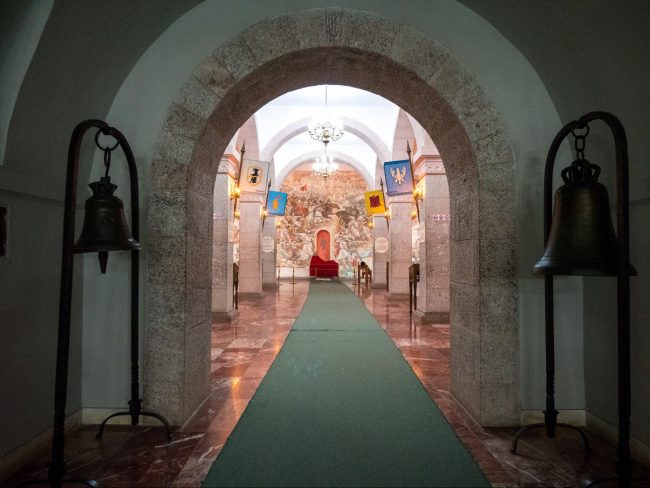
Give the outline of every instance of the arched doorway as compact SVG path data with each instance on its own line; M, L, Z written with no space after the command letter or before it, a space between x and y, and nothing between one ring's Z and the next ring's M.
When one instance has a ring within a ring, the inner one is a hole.
M416 118L433 139L445 163L450 193L452 393L482 425L511 425L519 422L519 352L514 209L504 211L502 201L515 202L513 166L504 127L492 104L472 77L440 45L413 29L361 11L334 8L308 10L258 23L229 41L202 63L170 108L152 164L151 204L157 215L150 222L150 246L170 248L169 258L149 261L148 316L146 340L145 397L148 405L180 424L207 395L209 373L211 212L212 188L220 157L238 127L261 105L287 91L319 83L344 84L377 93L399 105ZM177 186L170 187L157 184L168 179L170 171L175 172ZM178 151L192 153L189 166L178 162Z
M330 261L330 235L329 231L325 230L318 230L316 237L316 243L317 255L322 259L326 261Z

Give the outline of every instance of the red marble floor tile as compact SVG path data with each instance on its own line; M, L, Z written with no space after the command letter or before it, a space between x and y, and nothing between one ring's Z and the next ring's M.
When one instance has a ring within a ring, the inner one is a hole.
M305 300L309 283L299 280L295 285L281 284L277 290L265 290L260 299L240 299L240 315L230 324L214 324L212 331L212 360L211 393L186 423L174 431L174 441L167 441L159 427L108 427L103 440L98 443L94 438L96 426L83 427L69 435L66 452L70 474L97 479L104 486L127 487L198 487L210 468L280 350ZM388 298L385 291L361 287L360 291L348 284L362 300L397 346L455 432L495 487L516 487L579 486L581 481L600 473L612 473L615 448L590 432L594 451L587 454L575 434L559 431L556 439L550 440L540 431L532 432L520 441L517 456L509 452L510 444L516 429L480 427L451 396L449 371L450 337L448 325L417 325L411 321L407 300ZM47 452L43 452L2 485L14 486L26 480L46 477ZM648 477L649 469L637 464L634 470Z

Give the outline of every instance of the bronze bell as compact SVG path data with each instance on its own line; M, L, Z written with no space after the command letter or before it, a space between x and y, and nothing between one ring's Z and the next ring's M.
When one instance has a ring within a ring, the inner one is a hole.
M548 241L543 256L533 268L535 274L596 276L616 276L619 271L619 243L614 231L610 211L608 193L606 187L597 181L601 168L583 159L577 159L571 166L564 169L561 174L565 184L556 191L553 214ZM636 275L636 270L630 265L630 275Z
M122 201L113 194L117 186L110 182L110 177L106 176L89 185L93 194L85 203L85 216L81 234L74 248L75 253L98 252L102 274L106 269L107 252L111 251L140 249L140 245L132 236L129 230L124 213Z

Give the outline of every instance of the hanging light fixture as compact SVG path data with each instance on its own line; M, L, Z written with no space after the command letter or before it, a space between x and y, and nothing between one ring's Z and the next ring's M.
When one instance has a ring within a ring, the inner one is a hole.
M312 124L310 126L308 130L310 137L315 140L323 143L326 148L329 142L338 140L343 136L344 132L341 126L330 118L328 110L328 88L325 84L325 114L319 121L318 119Z
M314 165L313 170L314 174L321 177L327 181L328 178L333 176L337 173L338 169L325 153L324 155L320 157Z

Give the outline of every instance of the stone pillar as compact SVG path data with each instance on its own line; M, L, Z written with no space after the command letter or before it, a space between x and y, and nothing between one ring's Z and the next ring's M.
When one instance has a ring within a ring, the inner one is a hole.
M419 234L420 272L420 281L417 292L417 309L414 313L414 318L421 323L449 323L450 297L450 283L449 228L450 224L449 217L450 209L447 179L442 163L425 163L425 173L420 183L425 196L420 202L420 230Z
M264 288L273 288L277 287L276 261L277 254L276 237L276 217L268 216L265 220L262 230L261 246L262 254L262 283Z
M389 234L386 219L382 216L377 217L373 217L373 260L372 279L373 277L372 287L375 288L385 289L387 284L386 277L386 264L389 254Z
M242 193L238 209L240 213L239 222L239 293L246 295L260 295L262 291L262 283L261 230L261 214L263 207L264 194L248 193Z
M212 267L212 317L214 322L229 322L239 313L233 307L233 266L232 203L229 197L229 177L227 173L219 172L216 178L213 205L213 244Z
M413 263L411 262L412 252L412 229L411 212L413 200L412 194L390 198L388 207L390 216L389 243L389 259L390 263L389 270L389 295L408 295L409 289L409 266Z

